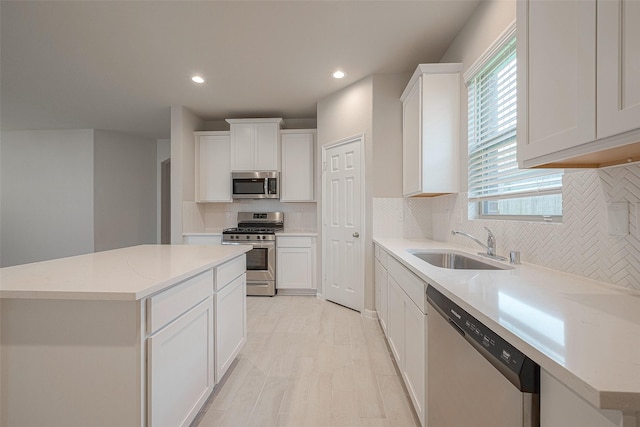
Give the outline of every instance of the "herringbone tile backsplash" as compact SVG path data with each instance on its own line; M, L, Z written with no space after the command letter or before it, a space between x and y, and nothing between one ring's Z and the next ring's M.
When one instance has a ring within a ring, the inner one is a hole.
M449 241L476 250L479 246L464 237L450 235L450 230L462 230L484 240L487 232L482 228L487 225L497 236L497 252L506 256L510 250L520 250L522 261L582 276L640 290L640 233L638 229L636 208L640 205L640 165L593 170L566 171L563 181L563 222L559 224L532 222L473 220L475 204L469 205L466 192L429 199L374 199L373 231L375 237L429 238L442 241ZM607 202L629 201L629 234L625 236L613 236L608 233Z

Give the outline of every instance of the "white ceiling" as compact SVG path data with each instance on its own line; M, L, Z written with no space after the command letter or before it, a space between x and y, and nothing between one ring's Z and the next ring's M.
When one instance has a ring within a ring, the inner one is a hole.
M170 105L183 105L207 120L249 117L316 118L316 101L373 73L412 72L418 63L437 62L477 6L478 0L366 1L57 1L2 1L0 5L0 124L4 130L84 128L117 130L155 138L167 138L170 134ZM198 87L189 80L192 73L201 73L208 81ZM330 73L339 67L348 75L342 80L331 79Z

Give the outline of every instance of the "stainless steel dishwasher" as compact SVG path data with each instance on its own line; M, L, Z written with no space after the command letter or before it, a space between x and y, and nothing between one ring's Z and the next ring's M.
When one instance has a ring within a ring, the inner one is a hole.
M529 358L453 302L433 287L427 286L428 314L428 350L427 355L428 403L427 410L429 427L539 427L539 366Z

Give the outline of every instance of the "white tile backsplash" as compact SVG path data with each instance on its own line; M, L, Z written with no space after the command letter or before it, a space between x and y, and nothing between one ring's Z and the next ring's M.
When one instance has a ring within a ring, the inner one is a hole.
M432 238L432 209L430 200L425 198L414 198L410 199L400 198L373 198L373 236L378 237Z
M317 228L316 203L283 203L277 200L247 200L230 203L204 203L185 202L183 210L183 232L216 232L222 229L237 226L237 212L267 212L278 211L284 213L285 231L305 231L314 232Z
M640 165L591 170L566 171L563 181L563 222L559 224L469 219L474 217L476 204L469 204L466 193L442 196L429 199L373 199L373 231L375 237L429 238L442 241L449 241L476 250L482 250L477 244L467 238L450 235L451 230L460 230L473 235L484 241L487 237L483 226L488 226L497 237L497 252L508 257L509 250L519 250L523 261L635 289L640 290L640 233L637 222L637 209L640 204ZM626 236L613 236L608 233L607 202L629 201L630 234Z

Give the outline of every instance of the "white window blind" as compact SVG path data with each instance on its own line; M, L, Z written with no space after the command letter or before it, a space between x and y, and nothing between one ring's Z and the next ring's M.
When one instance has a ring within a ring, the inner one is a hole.
M552 169L519 169L516 156L517 91L516 54L516 40L513 36L504 45L468 82L469 109L468 113L469 175L469 199L479 201L553 194L561 192L562 182L562 170Z

